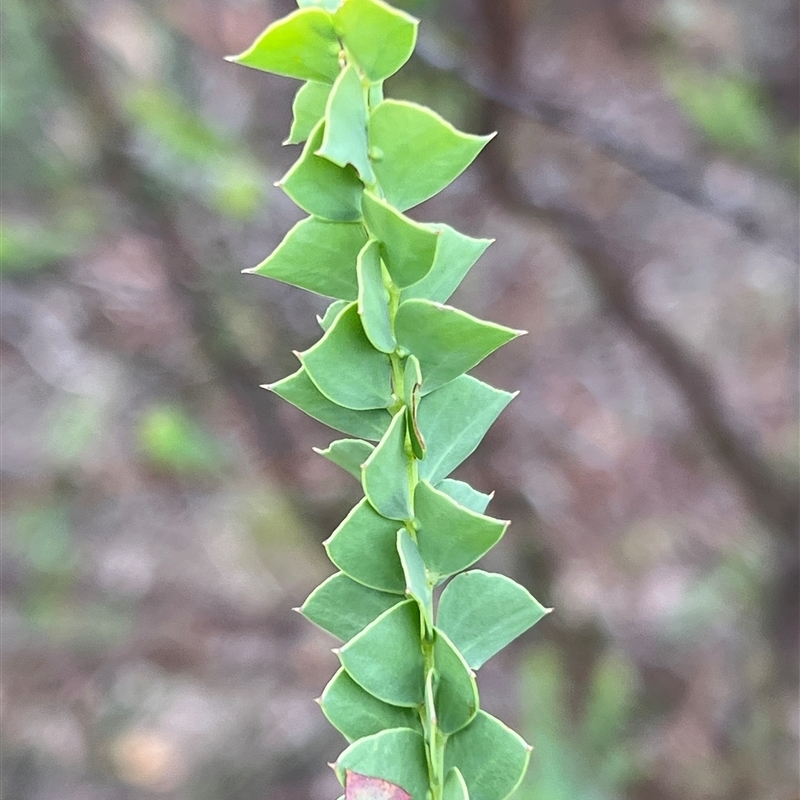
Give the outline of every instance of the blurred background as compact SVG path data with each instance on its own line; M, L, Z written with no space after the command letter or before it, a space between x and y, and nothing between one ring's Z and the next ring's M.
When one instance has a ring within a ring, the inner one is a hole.
M510 574L557 611L481 670L482 703L536 745L520 800L798 800L798 731L798 5L792 0L406 0L402 5L423 19L418 54L387 88L390 95L424 102L469 131L501 131L473 169L415 214L497 240L453 300L460 308L531 332L477 369L481 378L521 394L458 475L496 496L489 512L515 523L484 566ZM3 0L0 141L2 148L2 342L2 799L9 800L294 800L338 797L338 785L327 766L345 745L312 702L336 668L332 640L290 612L331 569L320 544L360 497L357 483L310 451L339 437L257 387L295 370L293 355L316 341L323 300L239 271L262 261L301 214L273 185L298 154L279 145L289 128L295 83L225 63L294 3L283 0Z

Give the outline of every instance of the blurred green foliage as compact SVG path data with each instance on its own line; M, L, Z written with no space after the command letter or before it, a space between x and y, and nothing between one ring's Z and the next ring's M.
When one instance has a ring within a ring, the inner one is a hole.
M744 77L705 72L695 68L683 68L670 70L669 85L684 112L697 124L706 136L719 146L743 154L759 150L773 141L775 133L758 86Z
M102 403L93 398L83 397L68 398L50 417L47 433L47 442L52 452L63 465L78 464L82 456L102 437L103 415Z
M670 65L666 71L666 83L682 110L712 143L736 156L754 159L782 172L795 181L800 173L800 132L785 133L779 130L762 88L748 76L709 72L698 67Z
M17 510L12 528L12 547L14 552L31 571L50 576L70 574L74 565L74 559L71 527L64 507L59 505L33 505Z
M138 441L140 450L152 466L182 477L200 476L218 471L223 461L223 454L221 446L203 427L178 406L165 404L152 407L145 412L140 421L138 431Z
M153 169L158 174L168 176L176 185L188 191L197 192L212 209L234 219L250 219L264 202L264 187L267 183L263 170L253 157L215 130L197 113L187 107L177 95L159 87L148 86L136 88L126 103L131 120L148 142L145 151Z
M532 767L518 794L519 798L535 800L612 800L621 796L638 777L636 756L630 743L629 723L636 717L636 702L639 691L639 677L633 664L619 651L609 650L601 655L592 672L584 701L577 711L571 704L574 697L574 685L563 656L555 646L542 646L534 649L522 666L523 707L526 719L526 738L533 744Z

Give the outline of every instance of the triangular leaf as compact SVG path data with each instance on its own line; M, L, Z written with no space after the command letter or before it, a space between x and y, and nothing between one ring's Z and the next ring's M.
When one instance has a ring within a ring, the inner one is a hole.
M315 452L342 468L360 481L362 466L374 449L373 445L358 439L345 439L333 441L325 450L314 448Z
M397 522L383 517L376 512L365 498L353 509L324 544L330 559L340 570L358 582L374 589L404 595L406 586L404 575L396 547Z
M382 156L372 164L379 183L388 202L402 211L417 205L441 191L465 170L492 137L471 135L460 132L436 113L423 106L403 101L385 100L371 114L369 130L371 147Z
M395 330L399 345L415 355L419 360L423 377L422 394L428 394L471 369L492 352L523 333L489 322L483 321L455 308L426 300L413 299L400 303L395 320Z
M386 408L391 403L391 371L388 357L373 348L365 334L358 314L357 303L353 304L342 311L320 341L298 356L312 381L323 394L336 404L355 410Z
M350 770L346 770L345 787L346 787L345 800L411 800L411 795L399 786L383 779L364 776Z
M424 481L417 484L415 495L415 512L418 523L417 542L431 581L438 582L443 578L465 569L473 564L496 544L502 536L508 523L475 513L461 506L446 494L435 489Z
M486 494L478 491L465 482L459 480L449 479L444 479L437 484L436 488L440 491L448 495L460 505L478 514L482 514L486 509L494 494Z
M340 572L331 576L312 592L299 610L309 620L342 641L347 641L358 633L382 613L395 605L400 601L397 595L382 592L367 588Z
M374 183L375 178L368 155L367 127L368 115L367 103L364 90L355 68L351 65L344 69L335 82L328 101L325 117L326 121L324 137L317 154L342 167L352 165L366 183Z
M333 223L310 217L296 224L288 233L276 250L261 264L244 272L272 278L322 295L351 301L357 298L358 292L356 260L367 239L361 225L346 223Z
M303 210L325 220L337 222L353 222L361 220L361 201L363 186L355 169L350 166L339 166L316 153L323 139L326 123L321 120L311 133L300 157L277 185Z
M294 12L270 25L249 48L238 56L230 56L227 60L253 68L298 79L330 83L334 82L340 71L339 59L340 45L330 14L319 7L307 7Z
M400 529L397 534L397 548L406 581L406 595L416 600L420 608L426 626L429 631L433 631L432 588L428 581L425 567L416 544L406 529Z
M403 290L402 300L417 298L426 299L442 303L446 302L458 287L470 269L493 241L489 239L477 239L469 237L446 225L438 224L428 226L441 232L435 259L430 271L422 280Z
M379 700L364 690L341 668L327 685L319 701L322 710L328 720L351 742L389 728L402 727L422 731L419 715L415 709L390 705Z
M339 757L335 765L336 773L341 783L345 783L347 770L370 776L375 776L401 787L412 796L412 800L426 800L429 783L423 736L415 730L399 728L386 730L359 740L350 745Z
M466 727L448 739L445 749L445 769L449 771L455 767L461 771L468 790L470 800L506 800L520 784L526 772L530 756L531 748L522 738L497 719L483 711L479 711L474 720Z
M338 300L329 305L322 317L317 316L317 320L321 328L326 331L330 328L334 321L341 311L349 305L349 300Z
M419 405L418 422L427 446L427 455L424 461L419 462L419 476L434 485L444 478L475 450L489 428L515 395L494 388L465 374L423 398Z
M387 518L400 521L409 520L413 517L412 503L408 472L408 457L405 451L405 442L406 436L404 411L400 410L394 417L385 435L365 463L362 470L362 483L368 500L378 513Z
M293 102L293 121L289 136L283 144L298 144L304 142L323 118L331 90L331 85L314 81L307 81L298 91Z
M337 25L349 54L372 82L379 82L392 75L404 65L414 50L416 41L418 21L409 15L379 0L346 0L335 16Z
M276 383L265 387L313 418L334 429L349 435L375 441L381 440L391 421L391 416L384 410L354 411L335 404L322 394L308 376L306 369L302 368L296 372Z
M479 708L478 688L474 676L464 659L442 631L437 629L435 633L434 646L434 657L438 679L435 693L438 724L441 731L446 734L452 734L461 729L471 722Z
M423 702L424 665L420 642L420 618L418 606L412 599L400 603L380 616L341 648L338 654L342 664L354 681L371 694L386 703L406 707L415 707Z
M447 774L444 785L443 790L442 800L469 800L469 795L467 787L462 774L457 767L453 767Z
M424 278L433 265L439 238L439 233L403 215L384 201L369 192L364 192L362 207L365 222L372 236L381 242L383 258L387 269L395 284L401 288L411 285Z
M357 272L359 287L358 308L365 334L376 349L388 354L394 352L396 345L389 313L389 295L383 279L383 268L381 263L380 246L377 240L370 240L358 255Z
M477 570L456 575L445 588L439 600L437 619L437 625L449 638L462 654L471 668L478 669L491 657L549 613L526 589L505 576Z

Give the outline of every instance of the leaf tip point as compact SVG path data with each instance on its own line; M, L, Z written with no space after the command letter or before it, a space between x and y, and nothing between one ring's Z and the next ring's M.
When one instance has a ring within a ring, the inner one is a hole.
M266 390L269 391L273 391L274 389L274 384L263 384L258 387Z

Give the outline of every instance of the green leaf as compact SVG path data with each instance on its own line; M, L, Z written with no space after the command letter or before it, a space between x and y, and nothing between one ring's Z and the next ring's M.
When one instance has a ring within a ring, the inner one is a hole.
M435 486L440 491L448 495L460 505L478 514L482 514L486 509L494 494L486 494L478 491L463 481L451 479L444 479Z
M338 654L343 666L356 683L383 702L404 707L416 707L423 702L424 663L420 643L420 616L416 601L408 600L400 603L380 616L341 648ZM392 779L387 775L382 775L385 779Z
M505 576L477 570L455 576L442 593L438 606L437 625L450 639L462 654L471 668L478 669L491 657L549 613L526 589Z
M396 345L389 313L389 292L384 284L379 242L371 239L364 247L358 257L357 272L359 288L358 301L358 309L364 330L369 340L376 349L388 354L394 352Z
M462 774L457 767L453 767L447 774L444 785L442 800L469 800L469 795L467 787Z
M313 7L319 7L331 12L335 12L341 4L342 0L297 0L297 4L300 8Z
M449 123L428 108L404 101L384 100L371 114L369 128L370 143L374 151L380 153L380 158L374 160L373 167L379 183L388 202L403 212L435 195L448 185L470 165L492 136L477 136L459 132Z
M489 428L503 410L516 395L496 389L470 376L463 375L420 400L418 423L427 445L427 457L419 463L419 476L434 485L444 478L475 450Z
M409 15L378 0L345 0L335 17L336 23L349 54L372 82L379 82L392 75L404 65L413 52L416 42L418 21Z
M328 101L325 117L325 131L322 145L316 153L341 167L352 165L366 183L374 183L375 177L368 155L367 127L368 117L367 101L364 88L353 65L344 69L335 82Z
M305 369L301 369L276 383L262 387L273 392L308 415L328 426L349 435L376 441L380 440L391 422L391 416L385 410L354 411L340 406L332 402L321 393L310 379Z
M316 154L324 135L325 123L321 120L311 134L299 158L277 185L302 209L322 219L337 222L354 222L361 220L361 200L363 186L355 169L350 166L341 167Z
M301 614L324 630L343 641L349 640L385 611L400 602L398 596L368 588L340 572L331 576L312 592L299 610Z
M401 521L413 518L413 512L408 470L408 460L405 450L405 440L406 434L404 410L402 408L394 417L385 435L362 468L362 482L367 498L378 513L387 518Z
M455 308L426 300L413 299L400 303L395 320L395 331L400 346L412 353L419 359L423 377L422 393L427 394L442 386L471 369L492 352L523 333L497 324L481 320Z
M483 711L479 711L475 718L468 726L449 738L446 745L444 761L446 771L456 767L461 771L468 790L470 800L506 800L521 783L527 769L531 748L522 738L497 719Z
M428 581L425 567L416 544L406 529L400 529L397 534L397 548L406 581L406 595L416 600L420 608L422 616L428 630L433 631L433 625L432 588Z
M403 300L418 298L444 303L449 299L471 268L494 240L470 238L447 225L437 224L428 227L441 232L433 266L427 275L419 282L403 290L402 295Z
M358 294L356 259L367 238L361 225L355 224L326 222L311 217L297 223L288 233L276 250L261 264L244 272L272 278L322 295L351 301L356 299Z
M238 56L230 56L226 60L256 69L303 80L333 83L340 72L339 58L340 46L330 13L318 7L307 7L294 12L270 25L249 48Z
M471 566L500 540L508 523L475 513L461 506L445 493L439 491L424 481L419 481L415 494L415 514L420 527L417 532L417 543L431 581L438 583L441 579Z
M362 209L366 225L373 237L381 242L383 259L387 269L395 284L401 288L411 285L422 279L429 271L433 264L440 235L435 231L406 217L370 192L365 192L362 201Z
M327 309L323 317L317 316L317 320L321 328L326 331L330 328L334 321L341 311L349 305L349 300L339 300L333 302Z
M429 783L423 736L415 730L401 728L387 730L361 739L350 745L338 758L335 767L337 776L344 785L346 769L364 775L378 777L401 787L412 796L412 800L426 800Z
M331 90L331 85L314 81L308 81L298 90L293 103L293 121L289 136L283 144L298 144L304 142L323 118Z
M345 439L332 442L327 449L323 450L316 448L312 448L315 452L342 468L360 481L362 466L374 449L373 445L359 439Z
M352 304L342 311L320 341L298 356L312 381L323 394L336 404L354 410L364 410L386 408L391 402L391 371L388 357L373 348L366 336L361 324L356 303Z
M442 631L437 629L435 633L434 646L434 657L438 679L435 693L438 724L443 733L452 734L463 728L473 720L479 708L478 688L473 674L462 656Z
M403 595L406 587L405 579L396 547L397 522L383 517L374 510L365 498L355 506L324 544L330 559L340 570L363 585L382 591Z
M408 407L413 404L415 395L422 382L422 374L419 361L413 354L407 357L404 368L404 384L403 401Z
M379 700L364 690L341 668L327 685L319 701L322 710L328 720L351 742L389 728L407 728L422 731L419 715L415 709L393 706Z

